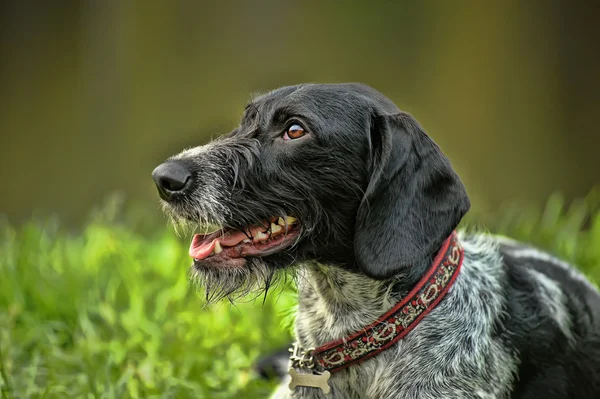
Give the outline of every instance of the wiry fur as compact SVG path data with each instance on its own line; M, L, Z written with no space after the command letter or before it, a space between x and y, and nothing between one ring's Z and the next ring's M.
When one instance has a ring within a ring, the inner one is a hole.
M266 289L293 265L298 276L299 303L296 325L296 337L303 348L316 347L364 328L401 300L424 274L444 239L454 230L470 206L466 191L447 159L414 119L378 92L361 84L309 85L285 87L255 98L246 108L240 126L230 134L207 145L185 151L169 160L185 166L193 174L193 184L170 198L164 209L177 221L201 225L212 224L240 230L273 216L294 215L302 227L294 244L273 253L229 261L195 262L190 273L206 286L209 301L236 298L258 288ZM405 338L377 356L331 375L331 398L600 398L600 294L583 276L567 264L524 244L483 234L459 234L465 253L462 271L446 296ZM326 398L318 388L298 387L292 393L284 383L274 396L278 398ZM301 139L286 141L281 136L291 122L301 124L309 133ZM281 355L274 361L281 370Z
M515 265L508 262L510 250L501 248L497 237L481 234L468 235L462 232L458 235L465 250L465 257L460 275L443 301L400 342L367 362L339 372L329 381L333 391L328 397L316 389L298 388L292 394L287 387L287 378L272 398L472 398L596 398L600 390L598 375L600 368L600 341L597 324L600 307L590 308L576 301L579 308L569 308L568 302L583 294L580 290L566 294L561 283L526 265ZM383 282L364 278L335 267L308 264L305 270L307 277L299 282L299 308L296 325L296 337L303 347L315 347L358 331L387 311L402 298L394 291L395 279ZM527 256L531 259L554 262L544 264L550 275L555 268L564 270L565 264L536 249L528 248ZM529 281L527 288L515 283L511 275L520 274ZM528 313L516 312L513 301L529 304ZM589 287L598 301L598 292L587 281L578 288ZM527 359L529 353L548 350L540 360L540 353ZM582 327L590 336L580 336ZM568 274L580 274L570 267ZM521 330L527 322L527 335ZM537 363L532 373L530 362Z
M501 257L492 240L483 236L467 237L461 234L461 241L465 249L465 257L461 274L445 299L404 339L396 345L363 364L338 372L331 381L333 397L349 398L507 398L517 371L517 357L499 342L492 339L495 322L503 310L502 282L505 277ZM297 337L304 347L315 347L359 330L388 310L401 299L394 289L395 279L384 281L369 280L350 274L342 269L314 266L307 269L308 278L299 288L299 309L296 327ZM325 398L317 390L308 388L298 389L296 396L290 395L283 386L278 397ZM488 293L485 301L475 293Z
M267 267L263 263L250 261L244 268L224 268L220 269L208 268L201 271L193 266L190 270L190 276L193 281L204 286L205 296L207 303L213 303L225 298L233 302L250 294L253 293L257 296L267 293L269 289L280 277L284 272L279 272Z

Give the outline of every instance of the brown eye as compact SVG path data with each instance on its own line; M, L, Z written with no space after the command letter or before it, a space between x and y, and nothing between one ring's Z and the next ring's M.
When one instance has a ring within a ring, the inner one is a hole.
M307 133L306 132L303 127L298 124L293 124L288 127L283 136L284 141L285 140L290 140L297 139L305 135Z

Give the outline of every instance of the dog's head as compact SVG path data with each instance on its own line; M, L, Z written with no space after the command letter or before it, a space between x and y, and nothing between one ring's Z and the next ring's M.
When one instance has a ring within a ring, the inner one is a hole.
M281 88L254 99L246 108L240 125L230 133L206 145L183 151L155 169L153 175L166 211L177 222L218 226L214 233L194 236L190 248L193 274L203 280L213 299L245 293L261 282L268 287L275 272L303 260L317 260L321 263L336 265L379 280L403 272L436 251L457 225L470 206L464 187L445 156L411 116L402 112L388 99L372 88L359 84L324 85L307 84Z

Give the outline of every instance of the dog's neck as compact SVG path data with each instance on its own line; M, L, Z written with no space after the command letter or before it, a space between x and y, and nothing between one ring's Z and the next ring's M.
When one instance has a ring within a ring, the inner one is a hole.
M300 271L298 282L299 304L296 326L296 332L299 343L305 348L320 346L326 342L344 337L351 333L358 331L381 316L396 304L414 287L430 265L432 260L426 259L419 265L412 268L410 273L398 275L386 280L375 280L364 275L346 270L344 268L316 263L307 263Z

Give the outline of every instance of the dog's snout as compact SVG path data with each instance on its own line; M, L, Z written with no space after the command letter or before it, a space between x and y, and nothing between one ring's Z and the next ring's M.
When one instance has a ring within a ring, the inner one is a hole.
M152 174L153 178L158 189L159 194L162 199L167 201L171 199L175 194L180 193L190 186L192 178L192 173L183 163L175 161L170 161L162 164L155 168Z

